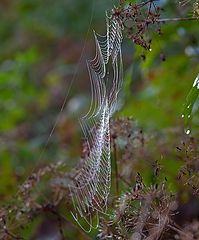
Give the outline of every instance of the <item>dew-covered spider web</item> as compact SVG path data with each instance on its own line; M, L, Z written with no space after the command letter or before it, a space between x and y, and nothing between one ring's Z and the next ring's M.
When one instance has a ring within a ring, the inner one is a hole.
M89 76L91 88L91 102L89 110L86 115L80 118L79 122L86 140L87 148L87 152L80 161L80 167L76 169L76 173L69 186L72 200L74 207L72 214L74 218L77 222L84 230L89 232L93 228L97 228L98 226L99 213L106 213L108 197L110 191L111 179L110 139L110 133L109 124L110 118L116 109L118 94L120 90L123 78L123 70L121 49L122 37L122 24L114 17L110 17L106 15L106 35L100 35L94 32L94 38L96 50L94 58L87 61L88 76ZM73 77L70 83L62 105L57 117L39 157L39 161L42 159L48 145L59 122L62 113L66 105L69 92L76 77L80 65L78 64ZM82 59L94 14L95 0L93 0L92 9L89 26L79 60L80 63ZM93 222L93 217L96 217L97 221ZM88 229L84 228L86 222Z
M107 208L107 202L110 189L111 175L110 144L110 136L109 121L117 106L117 98L121 87L123 72L121 49L122 37L122 27L116 18L107 16L106 18L107 24L106 35L100 35L94 32L95 48L96 48L95 57L91 60L87 60L87 65L91 88L91 101L90 108L87 114L80 119L80 124L82 128L84 136L86 140L87 150L85 155L81 160L81 167L77 170L74 178L69 187L74 207L72 214L74 218L79 224L83 228L82 222L86 223L88 227L87 231L98 227L98 214L101 213L105 213ZM92 219L95 215L97 223L93 223Z

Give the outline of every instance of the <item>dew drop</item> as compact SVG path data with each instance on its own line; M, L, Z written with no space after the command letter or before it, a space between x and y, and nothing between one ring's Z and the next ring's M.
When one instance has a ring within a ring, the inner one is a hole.
M190 116L192 115L188 115L188 118L192 117Z
M183 119L185 117L183 113L181 116Z
M151 47L149 50L150 51L152 51Z
M188 136L189 135L191 131L189 130L191 129L186 129L185 132Z

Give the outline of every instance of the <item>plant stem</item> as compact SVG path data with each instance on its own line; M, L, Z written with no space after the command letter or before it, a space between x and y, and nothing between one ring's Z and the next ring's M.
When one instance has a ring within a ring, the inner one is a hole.
M132 186L129 182L124 179L126 178L123 178L120 174L119 177L128 187L132 187Z
M187 240L193 240L193 238L186 233L182 231L176 227L172 225L169 224L169 227L173 230L179 233L180 234L185 236Z
M115 167L114 165L115 169L115 180L116 194L118 197L119 191L119 178L118 171L117 156L117 150L115 140L113 142L114 158L114 163Z
M199 20L199 17L192 17L188 18L171 18L161 19L157 19L156 22L162 22L165 23L163 22L174 21L172 22L181 21L188 21Z

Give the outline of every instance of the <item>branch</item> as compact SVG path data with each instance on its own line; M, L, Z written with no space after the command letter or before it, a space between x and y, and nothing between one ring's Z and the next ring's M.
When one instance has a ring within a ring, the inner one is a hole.
M115 169L115 181L116 191L116 195L119 196L119 180L118 169L117 154L117 150L115 140L113 140L113 144L114 158L114 163L115 167L114 165Z
M157 19L156 22L164 22L162 23L170 21L176 21L174 22L179 21L188 21L199 20L199 17L191 17L189 18L171 18L161 19Z

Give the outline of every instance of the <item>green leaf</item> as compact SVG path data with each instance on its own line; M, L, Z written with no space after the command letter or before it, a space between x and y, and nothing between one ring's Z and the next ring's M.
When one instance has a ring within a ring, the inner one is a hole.
M185 133L188 134L190 133L190 119L191 121L193 107L199 95L199 73L195 80L191 89L188 94L186 98L186 101L184 105L184 109L183 111L182 118L184 118L185 129Z

